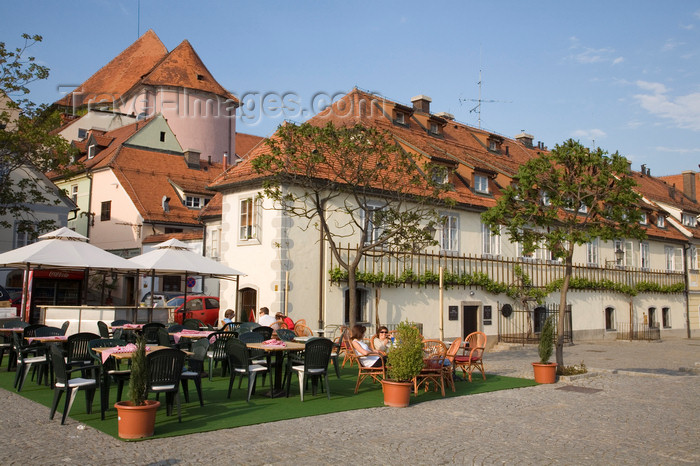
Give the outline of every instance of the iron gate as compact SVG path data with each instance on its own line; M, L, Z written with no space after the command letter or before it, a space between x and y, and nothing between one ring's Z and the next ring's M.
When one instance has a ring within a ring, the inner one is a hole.
M557 327L559 316L559 304L549 304L545 306L538 306L531 310L515 309L511 309L511 312L503 312L503 307L499 306L499 310L498 341L508 343L531 344L538 344L542 327L548 317L553 316L555 328ZM565 313L564 328L564 343L573 343L571 305L567 305Z

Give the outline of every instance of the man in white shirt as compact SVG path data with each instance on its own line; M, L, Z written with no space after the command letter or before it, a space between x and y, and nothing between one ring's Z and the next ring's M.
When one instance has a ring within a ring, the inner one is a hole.
M260 308L258 322L262 326L266 326L271 327L277 322L274 316L269 315L269 308L265 307Z

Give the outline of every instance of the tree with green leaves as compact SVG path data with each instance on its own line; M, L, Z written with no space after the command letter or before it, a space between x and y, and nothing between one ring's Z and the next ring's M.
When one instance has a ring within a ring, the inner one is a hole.
M645 232L640 226L641 215L639 194L634 190L635 182L629 173L629 162L617 152L611 155L599 148L594 150L584 147L580 142L569 139L549 152L543 152L521 165L510 186L505 189L497 204L482 215L482 221L491 227L492 233L499 234L503 225L512 240L522 243L524 252L528 255L538 248L545 247L564 262L564 275L561 290L559 317L557 323L556 362L563 368L564 319L569 285L572 277L574 248L590 242L597 238L606 241L625 238L645 238Z
M68 164L73 150L68 142L58 135L50 132L60 125L60 114L44 105L37 106L26 97L30 93L29 86L32 82L49 78L49 68L37 63L34 57L26 56L28 49L42 40L42 36L23 34L24 46L13 49L7 48L4 42L0 42L0 226L12 228L8 218L14 219L19 230L36 235L55 227L53 220L37 220L32 208L32 204L60 203L55 186L43 177L43 173L57 169Z
M275 208L282 209L288 216L304 220L303 228L314 227L318 229L338 264L348 272L349 318L351 327L356 321L356 271L363 257L419 250L436 243L434 236L435 227L441 220L437 209L439 205L450 202L446 195L451 188L447 181L447 169L421 163L401 148L388 132L362 125L348 126L336 126L330 121L326 126L284 124L279 127L275 135L266 141L270 150L252 160L254 171L264 177L265 195L275 201ZM344 257L340 250L340 241L354 243L352 256Z

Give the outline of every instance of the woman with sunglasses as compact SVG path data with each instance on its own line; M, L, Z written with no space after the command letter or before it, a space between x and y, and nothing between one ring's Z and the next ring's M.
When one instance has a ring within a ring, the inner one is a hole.
M391 339L390 341L388 330L386 326L380 326L377 331L377 332L372 338L372 345L376 351L386 352L391 344Z

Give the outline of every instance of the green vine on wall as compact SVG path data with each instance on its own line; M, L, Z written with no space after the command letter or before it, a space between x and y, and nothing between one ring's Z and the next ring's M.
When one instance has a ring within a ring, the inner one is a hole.
M563 282L562 278L553 281L543 288L531 287L531 281L528 275L521 271L515 270L521 282L520 286L510 285L492 280L486 273L480 272L456 274L446 271L443 278L443 285L447 287L458 286L478 286L493 294L505 294L513 299L521 298L524 294L540 302L548 295L560 289ZM651 292L669 294L683 292L685 288L682 282L671 285L661 285L650 282L639 282L633 287L606 279L597 281L578 277L572 277L568 288L579 290L607 290L633 296L643 292ZM421 275L415 274L410 268L398 276L391 274L383 273L357 272L357 282L381 286L398 286L404 284L415 284L420 286L439 285L439 274L429 271ZM347 270L337 267L329 271L331 283L347 282L348 275Z

